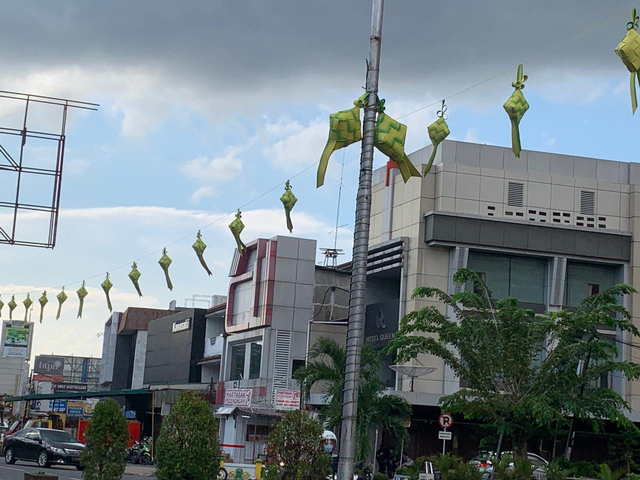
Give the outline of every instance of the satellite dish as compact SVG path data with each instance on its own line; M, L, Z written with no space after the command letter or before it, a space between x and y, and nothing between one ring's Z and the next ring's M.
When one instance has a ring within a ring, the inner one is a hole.
M414 380L419 377L427 375L437 370L437 367L431 367L420 364L410 365L412 364L406 364L404 365L391 365L390 368L394 371L403 375L407 376L411 378L410 391L413 392L414 390Z

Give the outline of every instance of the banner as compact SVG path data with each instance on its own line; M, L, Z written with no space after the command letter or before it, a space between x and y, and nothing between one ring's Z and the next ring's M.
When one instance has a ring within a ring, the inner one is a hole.
M31 324L25 324L20 321L15 322L11 321L3 321L3 328L2 336L3 340L3 357L28 358L30 354L30 350Z
M300 392L296 390L276 389L275 394L274 408L277 410L295 410L300 409Z
M225 406L242 407L250 407L252 398L252 389L229 389L225 390L224 403Z

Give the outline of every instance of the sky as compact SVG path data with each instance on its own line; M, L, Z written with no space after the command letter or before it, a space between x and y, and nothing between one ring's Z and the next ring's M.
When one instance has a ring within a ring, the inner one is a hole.
M166 308L172 299L182 306L195 294L226 294L234 241L227 227L236 208L243 206L244 240L288 234L279 198L288 178L299 200L293 213L294 235L317 239L319 247L332 247L342 162L344 173L338 244L350 256L360 146L353 145L332 155L325 187L315 189L315 167L327 138L329 113L349 108L364 86L372 3L364 0L194 0L179 2L165 0L59 1L0 1L3 10L0 89L100 103L98 112L74 111L69 112L57 247L52 250L0 245L0 295L6 304L14 293L20 306L14 315L22 319L27 291L35 301L45 289L50 298L42 324L38 323L39 306L31 313L36 321L33 353L101 356L103 325L110 315L99 283L110 273L114 310L121 311L132 305ZM430 144L425 128L436 118L437 102L446 97L451 139L506 146L510 144L510 123L501 106L511 93L519 62L528 78L524 92L531 107L520 124L524 149L636 162L640 115L631 116L628 72L613 50L625 34L632 1L566 0L562 2L513 0L431 2L424 0L387 0L385 5L379 94L386 99L387 114L408 124L407 153ZM25 163L40 167L55 158L55 149L45 141L29 140L25 148ZM53 107L32 107L29 130L56 131L60 116ZM0 99L0 127L21 128L20 107L15 101ZM22 200L28 203L49 198L51 185L26 178ZM43 236L42 219L34 214L20 216L18 230L23 236ZM208 277L190 247L199 228L208 247L205 256L214 274ZM0 201L11 201L15 193L15 179L0 170ZM174 290L168 291L158 261L165 246L173 262L170 269ZM89 293L82 318L76 318L78 302L74 292L85 279ZM143 297L139 298L127 277L132 260L137 260ZM69 297L57 322L55 297L63 285ZM0 134L0 143L13 156L20 145ZM387 160L377 152L374 166L382 166ZM0 211L0 227L8 222L6 212Z

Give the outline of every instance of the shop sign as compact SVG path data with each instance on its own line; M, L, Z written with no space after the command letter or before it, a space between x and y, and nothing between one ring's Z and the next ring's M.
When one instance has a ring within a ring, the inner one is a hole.
M60 357L39 355L35 357L34 373L40 374L62 376L64 371L64 358Z
M80 383L54 383L53 386L53 390L55 393L62 392L88 392L88 385Z
M252 389L225 389L224 404L225 406L240 407L250 407L252 398Z
M84 410L82 406L68 406L67 412L67 416L71 418L71 417L76 418L82 417L84 413Z
M280 410L295 410L300 409L300 392L297 390L275 389L275 400L274 405L275 409Z
M172 333L176 333L188 330L190 327L190 318L187 318L187 319L174 322L172 328Z

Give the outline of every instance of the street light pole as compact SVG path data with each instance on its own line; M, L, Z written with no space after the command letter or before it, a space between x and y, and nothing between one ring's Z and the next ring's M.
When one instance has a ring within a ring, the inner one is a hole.
M361 353L364 335L366 279L371 207L371 193L375 129L377 110L379 69L384 0L372 0L372 15L369 58L367 71L366 90L369 94L368 102L365 110L364 117L359 184L357 198L350 291L344 390L338 480L352 480L355 466L357 437L356 430L358 406L358 389L360 381L360 371Z

